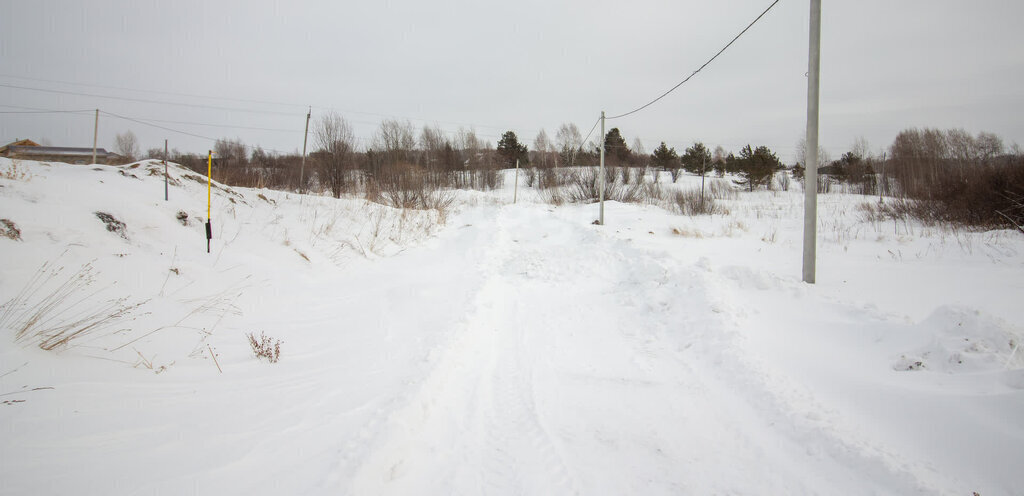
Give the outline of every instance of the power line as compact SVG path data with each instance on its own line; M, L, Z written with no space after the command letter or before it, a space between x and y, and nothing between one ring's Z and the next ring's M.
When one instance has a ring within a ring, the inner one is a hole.
M642 106L628 112L605 118L608 119L615 119L627 116L640 111L646 108L660 100L677 89L695 76L716 59L774 7L781 0L776 0L753 21L712 57L695 71L670 89L653 100Z
M100 110L101 113L117 118L157 128L168 131L180 134L216 142L220 140L219 139L175 129L134 118L120 115L105 111ZM280 154L287 154L279 150L268 148L262 149ZM242 146L254 150L261 147L248 145L243 143Z
M6 105L0 104L0 107L22 109L19 111L0 111L0 114L34 114L57 113L74 113L93 112L95 109L69 110L61 110L45 109L12 105Z
M112 96L60 90L38 88L0 83L0 87L33 91L99 98L144 103L148 103L209 109L264 114L284 115L293 116L296 114L285 112L247 109L240 108L173 102L162 100L154 100L138 98Z
M1 77L32 81L52 83L126 91L160 94L185 97L239 102L305 108L309 105L303 104L258 100L203 95L187 93L169 92L165 91L133 88L67 81L28 77L5 74L0 74ZM403 118L430 123L435 122L463 126L471 124L443 121L432 121L428 119L409 118L388 114L340 109L330 106L315 105L311 107L320 110L335 111L348 114L357 114L388 118ZM498 126L478 124L474 124L470 126L499 129L505 129L509 126ZM59 91L36 88L16 87L20 89L32 89L40 91ZM97 96L89 94L81 94L81 96ZM152 103L159 103L154 101L148 101Z
M143 118L139 118L150 122L158 122L174 124L182 124L203 126L212 127L232 129L239 129L265 131L276 132L298 133L302 132L295 129L274 128L270 128L246 126L239 126L224 124L213 124L197 122L168 120L162 119Z
M595 122L594 126L591 129L588 133L586 137L582 140L580 145L580 149L582 149L583 144L585 144L589 138L593 133L593 132L601 121L601 120L600 116ZM601 138L604 139L604 137Z
M219 100L231 101L243 103L250 103L272 105L300 107L304 108L308 105L268 101L245 99L230 97L214 97L196 94L172 92L156 90L147 90L117 86L113 86L67 81L36 78L6 74L0 74L0 77L32 81L43 82L108 89L123 91L131 91L143 93L165 94L166 95Z
M24 86L12 84L0 83L0 87L33 91L99 98L136 102L230 111L277 115L295 115L288 112L250 109L201 104L193 104L133 97L104 95L91 93ZM125 91L162 94L195 98L284 106L291 106L303 108L307 105L268 101L243 99L227 97L218 97L184 93L180 93L83 83L16 76L0 74L0 77L5 77L35 81L84 86ZM427 123L442 123L450 125L477 127L495 129L508 129L514 126L501 126L482 124L473 124L406 117L390 114L340 109L331 106L313 105L311 107L324 111L334 111L346 114L353 114L366 115L390 119L403 119ZM537 131L531 129L525 131Z

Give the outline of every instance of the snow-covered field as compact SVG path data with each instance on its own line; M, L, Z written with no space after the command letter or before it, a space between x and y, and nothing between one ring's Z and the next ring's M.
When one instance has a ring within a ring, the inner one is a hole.
M902 222L868 220L860 206L878 199L851 195L820 195L818 283L801 283L802 192L759 192L724 201L730 216L681 217L656 206L607 203L606 226L595 226L596 205L547 206L532 189L519 190L519 204L511 204L511 183L497 193L460 192L451 212L402 212L363 201L214 186L212 253L205 252L206 183L198 175L171 167L170 201L164 201L163 167L151 162L122 167L0 161L0 218L15 222L22 239L0 238L0 302L14 301L0 311L0 494L959 494L1004 495L1024 493L1024 349L1024 236L1014 232L953 232ZM247 333L282 341L278 364L253 357ZM109 230L94 212L108 213L124 224L123 235ZM50 352L39 348L85 328ZM693 188L700 178L683 177L684 187Z

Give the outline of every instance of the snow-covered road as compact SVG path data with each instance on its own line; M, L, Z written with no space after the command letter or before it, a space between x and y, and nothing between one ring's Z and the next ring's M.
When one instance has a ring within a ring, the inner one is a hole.
M354 494L825 494L844 486L908 494L919 488L913 476L840 441L798 414L767 386L755 364L749 362L712 285L700 269L682 266L665 254L636 248L628 243L601 235L596 228L560 220L538 205L498 208L493 221L466 227L489 233L478 238L492 241L481 261L464 269L482 272L483 282L471 306L408 403L389 418L387 427L354 478Z

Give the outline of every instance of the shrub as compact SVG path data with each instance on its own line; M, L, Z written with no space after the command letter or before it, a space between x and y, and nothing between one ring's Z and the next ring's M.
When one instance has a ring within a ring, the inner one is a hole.
M367 182L366 195L367 200L396 208L427 209L446 210L454 200L454 194L441 188L445 182L443 173L436 175L410 164L403 164L384 168L372 179Z
M708 182L708 191L713 198L721 200L735 200L739 198L739 192L730 185L728 181L724 180L713 180Z
M126 224L108 213L98 211L93 213L105 224L108 231L117 234L126 240L128 240L126 232Z
M570 180L569 189L566 195L569 201L579 203L590 203L600 200L600 173L598 167L587 167L573 173ZM640 202L644 200L644 190L642 182L635 182L631 184L625 184L613 180L605 182L604 200L624 202Z
M254 355L259 359L265 358L271 363L278 363L280 356L280 349L281 341L267 336L262 332L257 338L255 334L250 332L247 336Z
M21 241L21 232L14 222L8 219L0 219L0 236L8 238L17 241Z
M676 212L685 215L695 215L726 214L729 212L716 202L714 196L707 192L702 198L699 190L684 190L675 192L671 198L671 205Z
M999 228L1016 227L1002 212L1013 210L1013 196L1024 193L1024 156L1017 154L1004 154L1001 140L992 134L980 133L976 138L961 130L911 129L900 133L890 148L892 159L887 162L887 169L898 182L901 195L907 201L905 207L910 215L924 222L942 222L986 228Z

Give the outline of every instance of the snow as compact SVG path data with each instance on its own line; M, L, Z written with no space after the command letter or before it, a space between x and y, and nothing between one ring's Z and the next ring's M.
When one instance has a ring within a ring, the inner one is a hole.
M757 192L722 201L731 214L683 218L654 205L606 204L606 226L595 226L596 205L547 206L530 187L511 205L511 179L496 193L460 192L453 212L400 211L368 202L214 185L212 253L205 247L206 180L172 165L169 202L163 201L163 166L153 162L117 167L19 161L15 177L1 176L14 164L0 158L0 217L16 222L23 240L0 239L0 303L19 297L43 264L58 276L35 278L39 290L18 300L32 306L88 264L91 281L55 307L38 328L53 329L116 299L138 308L66 347L45 352L30 337L15 339L30 314L20 306L0 319L0 494L933 494L1020 494L1024 454L1024 312L1024 237L1011 231L969 232L866 219L858 206L878 199L836 193L820 196L818 283L801 283L802 192ZM271 364L252 355L245 334L252 332L281 340L281 362ZM126 239L107 230L94 212L107 212L126 224ZM685 175L674 188L693 188L701 178Z

